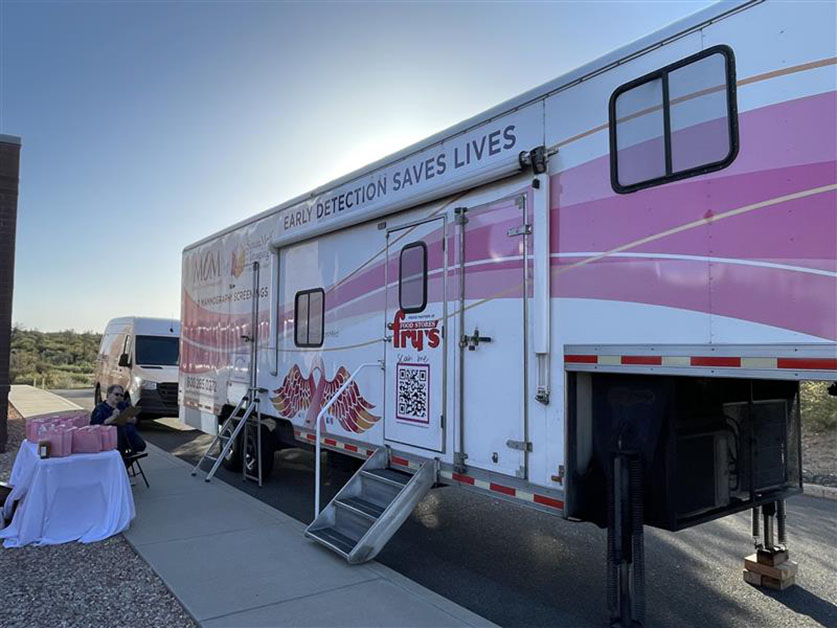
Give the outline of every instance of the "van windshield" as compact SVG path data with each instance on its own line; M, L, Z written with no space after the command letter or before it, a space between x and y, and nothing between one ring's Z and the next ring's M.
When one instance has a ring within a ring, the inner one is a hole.
M143 365L176 366L179 362L179 337L149 336L138 335L136 338L135 350L136 364Z

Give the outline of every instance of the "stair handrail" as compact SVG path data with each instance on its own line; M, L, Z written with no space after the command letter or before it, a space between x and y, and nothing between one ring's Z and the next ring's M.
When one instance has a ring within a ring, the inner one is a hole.
M356 378L360 371L367 367L374 366L384 369L384 363L382 359L377 361L365 363L361 364L338 389L327 403L323 407L318 414L316 420L315 468L315 490L314 519L320 514L320 491L321 465L320 461L321 451L321 421L327 412L340 396Z

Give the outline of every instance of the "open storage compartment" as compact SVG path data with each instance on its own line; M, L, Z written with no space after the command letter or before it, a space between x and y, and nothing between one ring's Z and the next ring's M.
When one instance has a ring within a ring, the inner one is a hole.
M671 530L681 529L801 492L800 420L798 382L790 381L577 372L568 374L568 395L566 516L606 526L606 477L613 454L619 450L641 456L643 463L644 524Z

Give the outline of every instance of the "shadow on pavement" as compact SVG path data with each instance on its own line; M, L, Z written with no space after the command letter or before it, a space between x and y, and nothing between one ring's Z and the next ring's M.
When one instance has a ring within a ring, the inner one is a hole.
M451 487L430 491L376 560L424 586L502 626L601 626L607 623L605 576L605 531L586 523L572 523L557 517ZM800 564L803 584L783 592L765 593L742 582L743 557L751 551L748 514L740 514L674 534L646 527L647 625L680 626L758 625L762 626L837 625L837 608L825 598L830 597L827 579L834 572L813 549L791 550ZM313 516L313 452L302 449L288 449L276 453L274 472L262 488L241 479L241 475L220 468L216 477L306 524ZM194 465L212 439L198 431L177 431L158 425L143 427L143 435L153 443ZM805 498L789 501L789 531L791 539L802 538L803 529L821 539L834 510ZM327 503L353 474L343 455L331 454L344 465L324 465L322 499ZM813 512L815 524L795 514L797 502Z

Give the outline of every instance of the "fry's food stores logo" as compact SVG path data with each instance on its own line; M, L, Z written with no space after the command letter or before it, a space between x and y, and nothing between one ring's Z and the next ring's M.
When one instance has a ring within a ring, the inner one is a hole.
M441 337L437 319L429 320L406 321L404 312L400 309L396 312L393 322L387 325L392 332L392 340L394 348L408 348L408 342L416 351L423 351L426 342L428 348L435 348L439 346Z

